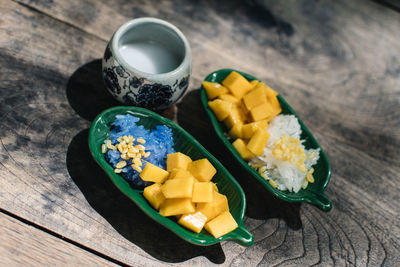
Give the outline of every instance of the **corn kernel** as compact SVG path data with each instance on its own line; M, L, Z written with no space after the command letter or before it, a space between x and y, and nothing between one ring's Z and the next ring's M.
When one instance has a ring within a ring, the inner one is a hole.
M122 137L118 137L117 140L119 142L120 142L124 139Z
M140 151L141 150L143 150L144 152L145 148L143 145L142 145L137 145L134 147Z
M308 185L308 181L306 180L305 180L302 185L302 189L306 189Z
M121 158L125 160L128 160L130 158L126 155L128 154L121 154Z
M136 165L137 164L132 164L131 167L135 170L140 173L141 171L142 173L142 168L141 167Z
M136 153L132 153L128 152L127 155L128 158L135 158L136 157Z
M137 141L137 142L141 144L145 144L146 142L147 141L142 138L138 138Z
M120 169L126 166L126 164L127 166L126 161L121 161L116 164L116 168L119 168Z
M104 155L107 151L107 147L106 144L102 144L101 147L101 151Z
M258 172L260 172L258 173L262 175L266 170L268 168L265 166L261 166L263 167L259 168Z
M129 143L130 141L128 137L129 136L123 136L122 139L126 142L124 143Z
M313 175L310 173L309 172L306 176L306 180L311 183L315 183L313 182L315 181Z
M119 168L113 170L115 171L113 172L117 173L121 173L122 171L122 169L117 169Z
M314 151L312 152L308 155L308 158L311 159L315 158L316 154Z
M111 140L107 139L106 144L108 149L116 150L116 147L112 145Z
M275 188L277 188L277 185L275 181L271 179L269 181L270 185L274 187Z
M148 152L144 153L143 157L146 158L150 156L151 152L149 150Z
M142 166L142 163L140 159L141 158L135 157L132 161L134 164L140 167Z

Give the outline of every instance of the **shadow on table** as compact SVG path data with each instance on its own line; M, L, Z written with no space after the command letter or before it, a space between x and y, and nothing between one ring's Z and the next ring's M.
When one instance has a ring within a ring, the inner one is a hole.
M246 216L256 219L260 219L279 218L284 220L290 228L296 230L301 228L302 224L300 217L300 203L290 203L282 200L274 196L270 193L262 186L236 162L234 157L230 155L230 152L220 140L213 129L210 121L204 109L200 100L200 90L192 90L185 97L178 105L178 124L185 129L191 134L212 154L224 165L240 184L245 192L247 203Z
M105 87L102 76L102 63L101 59L97 59L86 64L77 69L72 75L67 83L66 94L70 105L82 118L91 121L100 113L106 109L116 106L121 106L123 104L114 99ZM159 114L172 120L176 121L176 106L173 106L166 110L158 112Z
M67 168L71 177L83 194L90 205L113 226L116 231L129 241L135 244L157 259L168 262L182 262L198 256L204 256L214 263L219 264L225 262L225 255L220 245L218 244L206 247L198 246L193 245L181 239L167 229L161 226L151 219L145 214L129 199L122 194L114 185L108 177L96 163L90 153L88 146L88 130L86 129L74 137L69 146L67 153Z
M91 121L102 111L111 107L120 105L122 104L115 100L111 94L107 91L103 82L101 68L102 70L102 64L100 59L97 59L86 64L77 69L72 75L67 83L66 94L70 105L80 116L87 120Z

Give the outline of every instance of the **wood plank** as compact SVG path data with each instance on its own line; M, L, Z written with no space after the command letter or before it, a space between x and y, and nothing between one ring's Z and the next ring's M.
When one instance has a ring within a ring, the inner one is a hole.
M368 1L300 2L252 1L261 5L255 8L242 1L207 2L163 1L147 1L143 3L120 1L22 1L0 3L0 63L7 68L0 69L0 139L0 207L120 261L132 265L158 265L201 266L213 264L240 266L245 265L380 265L395 266L399 259L399 162L399 84L400 14ZM248 200L246 224L256 236L255 245L248 249L229 242L206 248L189 245L148 219L140 210L118 192L92 160L87 147L87 129L95 115L105 108L117 104L109 100L102 87L99 61L107 40L122 21L139 16L154 16L166 19L177 25L190 38L193 54L193 73L189 92L178 106L177 120L227 166L243 186ZM267 82L281 93L296 110L320 142L332 163L333 175L326 194L333 199L334 209L329 213L323 213L307 205L288 205L269 196L226 156L226 151L210 130L209 122L200 106L198 90L201 80L211 71L223 67L232 67L251 73Z
M97 256L85 250L64 241L32 226L26 224L12 217L0 212L0 223L2 226L0 229L0 256L0 265L3 266L88 266L117 266L116 264Z

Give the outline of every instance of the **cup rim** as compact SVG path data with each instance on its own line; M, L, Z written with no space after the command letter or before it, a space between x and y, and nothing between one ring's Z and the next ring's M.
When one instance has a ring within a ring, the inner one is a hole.
M164 79L170 76L178 73L188 65L190 66L191 56L191 51L189 43L185 36L177 27L170 23L164 20L152 17L141 17L129 21L123 24L118 28L114 34L110 43L110 48L113 54L118 60L119 64L123 66L127 70L137 73L144 77L148 77L151 79ZM178 67L168 72L162 73L150 73L142 71L128 64L128 63L121 55L118 48L118 42L122 35L126 33L130 29L134 26L149 23L153 23L162 25L173 30L183 42L185 50L184 58Z

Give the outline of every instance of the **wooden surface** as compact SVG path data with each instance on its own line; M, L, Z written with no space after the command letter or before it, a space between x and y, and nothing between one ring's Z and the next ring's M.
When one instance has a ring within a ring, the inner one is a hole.
M0 0L0 225L0 265L70 265L195 266L221 265L226 266L307 266L312 265L335 266L400 266L400 13L375 1L293 1L122 1ZM87 136L91 121L99 112L118 103L110 99L103 86L101 78L101 58L108 40L120 24L130 19L144 16L153 16L170 21L182 30L192 45L193 69L188 93L177 106L176 121L193 135L228 168L241 184L247 196L246 225L255 236L255 244L249 249L228 241L209 247L196 247L181 240L149 219L132 203L117 190L92 159L88 151ZM208 73L224 67L234 68L253 74L281 93L296 111L324 149L332 165L332 176L326 192L333 202L333 209L326 214L309 205L288 204L272 197L236 165L210 128L210 123L200 105L199 92L200 82Z

